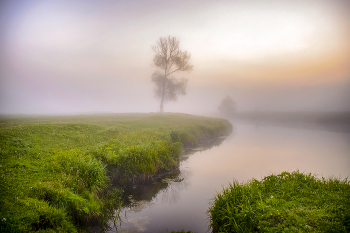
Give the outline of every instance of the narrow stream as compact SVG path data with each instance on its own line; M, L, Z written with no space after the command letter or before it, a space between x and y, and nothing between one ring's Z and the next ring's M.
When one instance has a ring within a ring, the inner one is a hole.
M267 175L279 173L285 171L291 172L298 169L302 172L317 174L321 177L333 176L344 179L350 175L350 134L302 129L298 129L269 126L260 127L246 124L234 124L234 132L226 138L221 138L201 144L197 148L189 149L182 158L179 169L171 173L154 183L146 186L133 186L126 194L129 198L130 204L122 209L120 216L122 221L108 222L111 228L108 232L163 232L175 230L183 230L201 233L208 231L208 216L206 212L212 199L222 188L235 179L241 182L254 178L260 179Z

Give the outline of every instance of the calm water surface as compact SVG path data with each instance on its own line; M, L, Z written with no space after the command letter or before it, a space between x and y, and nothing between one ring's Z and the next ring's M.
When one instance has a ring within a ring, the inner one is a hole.
M117 228L113 228L108 232L163 232L175 230L189 230L200 233L208 231L208 216L206 212L212 199L222 188L235 179L241 182L254 178L259 180L265 176L286 171L292 172L298 169L302 172L311 173L326 177L332 176L344 178L350 176L350 134L311 130L276 127L271 126L259 127L253 125L233 124L235 129L231 135L226 138L211 142L214 146L208 149L209 144L201 145L184 156L179 169L156 182L146 186L135 186L127 192L130 202L129 206L123 208L120 216L122 221L116 221ZM111 220L110 227L115 226Z

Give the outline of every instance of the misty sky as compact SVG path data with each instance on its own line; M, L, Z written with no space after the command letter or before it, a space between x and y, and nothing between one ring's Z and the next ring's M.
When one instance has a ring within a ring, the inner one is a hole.
M177 102L167 102L164 107L164 111L193 113L214 112L224 96L229 95L236 101L238 110L301 111L350 111L350 1L344 0L287 1L279 0L271 1L215 0L201 1L182 0L166 1L119 1L59 0L55 1L1 0L0 5L0 114L27 113L131 112L155 112L159 110L159 100L154 98L151 76L156 69L152 64L153 52L151 47L162 36L177 36L180 40L180 49L190 52L194 70L190 73L177 73L175 77L188 77L187 96L180 96Z

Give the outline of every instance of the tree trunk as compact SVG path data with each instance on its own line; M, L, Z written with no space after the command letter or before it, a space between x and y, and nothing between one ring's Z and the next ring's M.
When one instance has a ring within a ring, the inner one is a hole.
M161 113L165 111L163 111L163 106L164 96L163 94L161 101L160 107L160 111Z
M166 69L165 72L165 76L163 84L162 99L161 97L160 111L161 113L164 112L163 107L164 99L165 95L165 91L167 83L167 78Z
M160 111L161 113L164 112L163 107L164 100L165 94L165 90L166 80L165 80L163 85L162 98L161 97Z

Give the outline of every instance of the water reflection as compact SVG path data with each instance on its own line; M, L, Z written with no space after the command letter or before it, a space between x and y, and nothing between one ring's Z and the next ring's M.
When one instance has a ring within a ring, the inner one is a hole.
M191 230L195 232L207 232L208 221L206 213L210 201L222 188L235 179L241 182L254 178L260 179L267 175L279 173L285 171L291 172L298 169L302 172L317 174L325 177L334 176L344 178L350 175L350 133L345 133L287 128L274 126L241 124L235 124L235 134L226 138L221 138L216 141L209 141L199 144L197 148L187 148L178 170L174 171L166 176L149 185L132 187L128 192L129 200L128 205L123 208L122 218L117 228L109 232L160 232L176 230Z
M162 182L168 183L169 184L167 188L159 191L157 194L155 198L155 202L162 204L176 204L180 199L180 193L182 190L186 190L189 185L190 187L190 183L188 178L191 174L191 172L186 170L180 172L179 176L174 179L168 178L162 179Z
M180 195L181 191L186 190L191 184L188 178L193 175L190 169L180 169L182 163L188 159L194 153L208 150L213 147L218 147L227 137L223 137L209 138L198 142L196 146L185 148L180 159L180 163L178 168L155 180L155 182L148 184L135 185L126 189L124 193L124 205L118 219L109 222L109 226L107 232L144 232L148 230L147 227L151 222L151 218L143 213L140 217L137 213L147 210L151 210L156 205L176 205L180 200Z
M205 151L211 149L211 148L220 146L222 143L227 137L228 136L223 136L219 137L216 137L210 138L203 140L199 141L196 146L188 147L184 148L180 161L183 161L189 158L189 156L197 152ZM231 137L233 137L234 133L233 131L230 136Z

